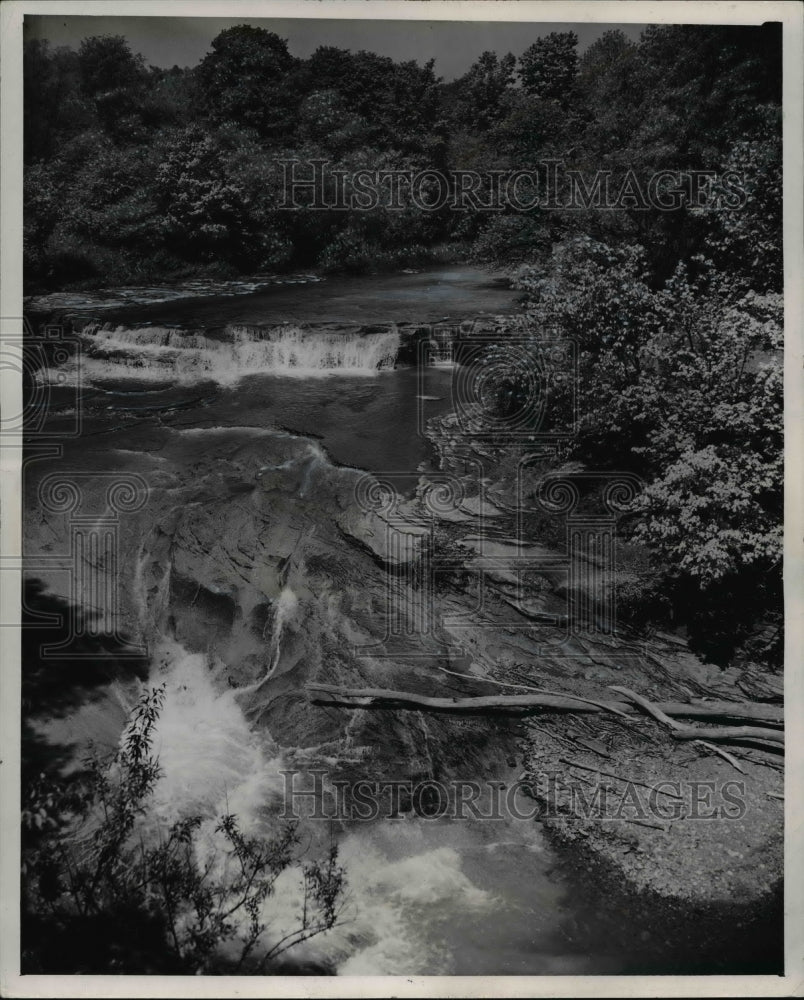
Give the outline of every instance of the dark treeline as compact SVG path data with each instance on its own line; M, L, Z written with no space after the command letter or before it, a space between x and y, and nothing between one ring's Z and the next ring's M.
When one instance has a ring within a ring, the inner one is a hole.
M148 67L121 36L87 37L77 52L31 40L25 54L26 284L29 289L162 279L203 270L224 274L307 267L360 270L471 256L479 261L533 261L547 256L556 242L578 231L607 243L627 240L644 246L653 275L664 280L681 260L701 250L756 280L759 253L764 287L779 287L781 250L773 244L779 228L780 108L781 33L778 27L651 26L636 44L612 30L579 56L574 32L554 33L534 43L520 58L485 51L463 77L447 84L437 77L433 63L397 62L380 55L321 46L307 60L292 57L284 40L264 29L241 25L218 34L202 62L192 69ZM287 212L278 207L284 202L282 159L327 160L331 170L516 170L555 160L589 178L604 169L618 176L631 169L645 182L655 170L738 170L748 175L752 198L737 222L688 207L670 212L644 209L637 199L618 211L421 211L411 204L404 210Z

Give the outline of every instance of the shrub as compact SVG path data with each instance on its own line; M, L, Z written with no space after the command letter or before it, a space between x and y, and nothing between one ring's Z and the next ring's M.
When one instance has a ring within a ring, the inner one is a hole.
M263 972L288 949L332 927L339 916L345 881L334 844L324 859L305 860L298 854L299 837L295 826L287 824L267 840L245 835L233 814L219 816L215 830L222 847L202 861L198 837L203 817L190 815L161 830L149 810L151 795L162 771L152 751L153 730L163 703L163 687L147 692L133 712L118 749L107 761L92 753L84 780L64 786L42 778L27 789L23 811L23 972L32 973L117 974ZM269 939L265 903L274 893L278 876L298 866L303 884L303 910L299 925L278 940Z

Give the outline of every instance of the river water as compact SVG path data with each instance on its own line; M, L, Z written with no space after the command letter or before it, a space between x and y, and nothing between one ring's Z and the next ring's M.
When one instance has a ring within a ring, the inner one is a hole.
M351 499L360 470L401 473L401 489L409 491L434 459L422 429L428 417L450 412L453 372L449 366L395 367L400 325L439 323L513 311L517 302L502 280L468 266L391 277L329 280L232 298L195 299L86 312L83 369L72 374L84 387L84 437L65 446L66 466L93 474L136 472L148 481L151 499L127 537L126 557L119 564L128 631L148 645L150 681L168 686L156 744L164 774L156 793L156 808L166 821L197 811L207 818L210 839L216 815L226 807L253 831L264 828L283 793L282 769L327 760L339 773L425 775L456 773L435 758L459 741L476 757L464 777L510 779L504 762L516 733L501 730L502 748L484 764L484 722L427 721L419 714L312 710L299 690L306 678L360 680L388 688L422 682L421 665L396 668L383 659L356 668L343 651L354 634L374 637L371 607L360 607L365 595L382 586L381 570L343 539L357 534ZM625 957L608 953L596 934L594 915L580 911L555 869L558 862L536 822L519 820L437 820L408 816L365 824L345 821L337 829L350 895L341 924L293 953L301 967L347 974L494 974L613 973L624 969ZM143 681L122 674L69 710L33 718L34 731L52 745L80 748L89 738L112 743ZM298 885L288 876L268 905L274 929L292 925L300 905ZM29 537L43 543L29 523Z

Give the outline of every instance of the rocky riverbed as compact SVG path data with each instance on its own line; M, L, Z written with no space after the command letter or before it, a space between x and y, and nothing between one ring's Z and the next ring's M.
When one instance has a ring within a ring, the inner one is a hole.
M677 637L613 631L588 614L581 629L569 627L575 610L617 584L617 564L592 554L581 577L562 546L566 516L553 514L554 530L543 535L521 517L522 485L535 490L545 464L516 479L509 451L466 434L455 412L451 371L435 356L423 382L403 352L421 321L440 319L434 305L380 329L306 329L305 366L289 361L293 340L251 335L236 371L214 338L131 324L110 338L96 325L86 334L81 438L63 440L59 461L31 454L26 470L26 546L31 574L48 595L82 609L82 636L103 634L100 595L116 593L115 644L100 682L79 707L32 711L30 723L39 740L74 748L100 732L110 741L142 683L168 683L168 709L161 733L163 763L179 775L160 792L164 810L216 807L225 794L251 808L281 794L280 766L327 770L327 780L523 780L540 811L540 864L528 873L549 903L550 931L510 956L491 955L480 971L775 971L779 961L783 815L781 757L757 748L730 747L731 761L692 741L678 741L650 716L604 712L457 712L344 707L316 698L311 685L380 689L454 698L538 688L595 701L612 700L611 685L631 689L653 702L746 702L739 672L701 663ZM363 876L364 938L316 952L311 960L347 971L466 971L468 941L415 961L414 919L401 887L412 879L426 888L415 907L478 905L478 921L488 916L461 869L461 852L450 839L430 845L451 875L436 888L417 840L419 866L403 867L412 846L379 849L377 865L403 864L387 893L400 925L379 936L364 921L378 906L377 870ZM601 785L610 786L615 813L596 817L588 806ZM55 435L73 419L68 404L48 414ZM357 868L369 834L350 831ZM72 551L83 572L58 567L52 560ZM393 934L411 937L407 948L388 957ZM533 899L517 905L539 926ZM531 850L534 822L517 849ZM257 351L266 371L250 375ZM105 530L109 548L91 548ZM671 794L649 796L658 781Z

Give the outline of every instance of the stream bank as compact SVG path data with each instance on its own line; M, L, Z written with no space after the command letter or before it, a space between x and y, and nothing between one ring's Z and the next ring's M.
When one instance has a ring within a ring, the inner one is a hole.
M477 319L471 304L494 305L487 278L441 270L436 274L357 282L310 299L308 287L229 299L150 305L86 318L82 438L65 444L59 463L31 462L25 479L28 553L69 552L70 517L43 502L49 475L81 476L83 512L101 518L107 509L109 478L142 482L143 505L120 518L118 558L104 572L120 593L119 628L150 653L149 682L168 681L171 700L161 754L179 775L163 799L173 809L210 809L235 792L245 811L263 806L276 792L279 767L326 768L330 781L490 779L568 769L564 757L643 781L740 778L723 760L673 743L649 718L620 723L543 713L528 719L349 709L311 704L308 683L389 688L455 697L489 692L490 682L541 685L587 698L605 698L609 684L624 684L654 699L744 698L736 674L700 663L678 641L564 632L572 589L565 553L553 545L564 529L560 517L550 538L518 534L516 495L489 446L478 447L455 426L453 369L435 362L422 371L396 366L405 333L425 324ZM781 805L762 796L780 788L779 772L762 760L746 762L746 812L740 821L672 823L663 831L624 819L588 823L516 821L500 835L478 822L468 836L415 821L404 835L360 828L346 834L364 913L358 936L303 958L344 972L616 972L631 962L645 912L668 930L645 941L645 966L657 970L688 946L689 928L673 913L715 913L708 923L765 918L767 890L781 875ZM99 699L48 730L55 742L80 743L88 732L113 733L140 681L132 668ZM430 540L441 560L427 618L422 618L420 567ZM710 932L700 934L700 962L737 968L739 944L724 949ZM503 927L480 966L472 966L471 952L489 919ZM89 605L88 594L65 592L65 580L40 572L49 592ZM569 886L575 870L599 892L577 903ZM389 610L420 617L411 629L389 634ZM425 954L418 926L427 914L426 932L444 944ZM390 474L398 494L392 504L381 487ZM233 327L248 331L227 341L215 332ZM462 939L446 941L451 924L463 926ZM529 559L524 587L516 566ZM458 919L468 906L476 923Z

